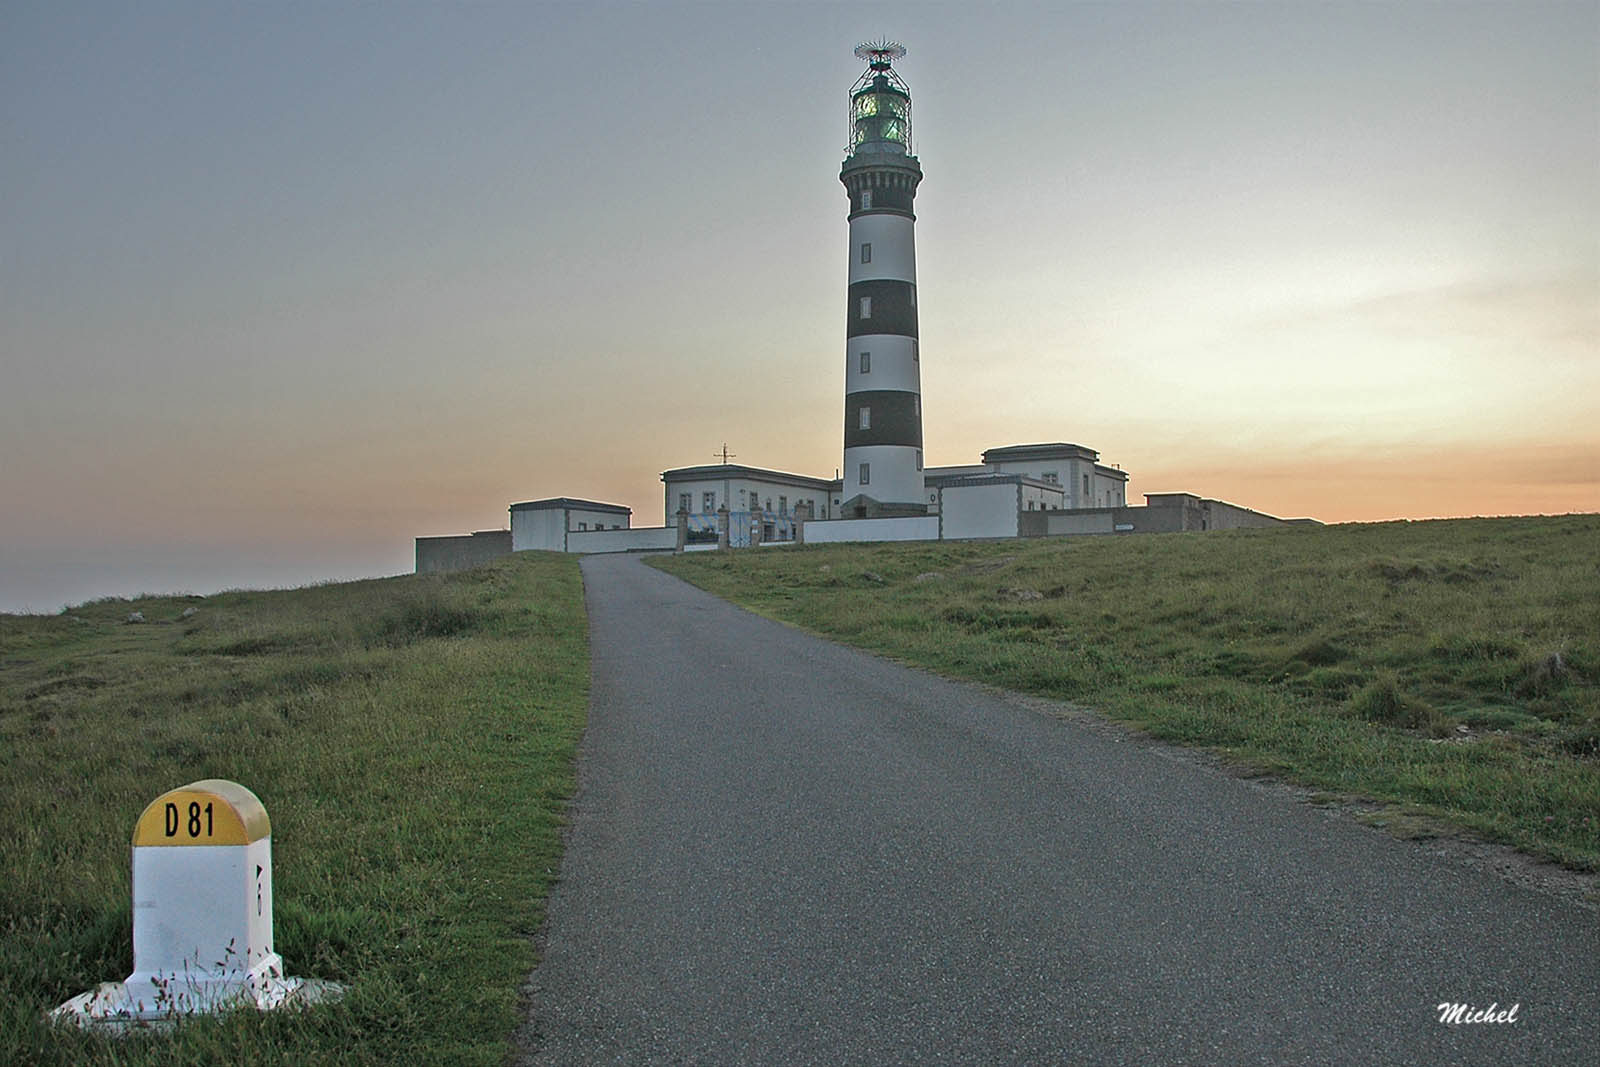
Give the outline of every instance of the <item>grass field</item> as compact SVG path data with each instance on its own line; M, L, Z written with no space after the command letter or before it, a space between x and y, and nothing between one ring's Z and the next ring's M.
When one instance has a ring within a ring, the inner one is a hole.
M659 557L652 563L763 614L939 672L1093 707L1160 738L1215 750L1236 761L1341 797L1375 798L1402 814L1435 817L1581 870L1600 870L1600 516L1589 515L1007 542L796 547Z
M95 602L55 616L0 617L0 1064L502 1063L515 1022L517 990L534 963L532 941L558 858L563 808L573 786L572 760L588 698L587 636L576 557L522 554L487 568L452 576L415 576L287 591ZM206 776L235 779L257 792L272 817L277 947L292 975L336 980L349 988L340 1004L265 1016L250 1012L184 1024L169 1035L117 1040L44 1026L40 1015L69 997L131 972L130 834L143 805L168 789ZM141 626L123 622L136 609L149 620Z

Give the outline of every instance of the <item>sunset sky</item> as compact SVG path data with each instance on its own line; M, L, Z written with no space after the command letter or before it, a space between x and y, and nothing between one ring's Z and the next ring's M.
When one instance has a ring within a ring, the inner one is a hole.
M972 463L986 446L1075 441L1130 471L1129 494L1185 490L1284 515L1339 521L1600 510L1600 2L933 4L101 3L7 1L0 26L0 610L50 610L97 595L271 585L410 571L414 537L504 527L508 503L565 494L631 505L636 526L662 523L661 470L710 461L725 440L741 463L832 477L841 459L847 203L839 180L856 43L885 35L903 42L923 182L916 202L924 424L929 464Z

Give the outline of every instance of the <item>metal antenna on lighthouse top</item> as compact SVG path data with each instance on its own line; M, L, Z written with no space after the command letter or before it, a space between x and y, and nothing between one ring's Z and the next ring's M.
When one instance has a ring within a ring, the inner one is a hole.
M893 61L902 58L908 53L902 45L884 38L874 42L868 42L858 45L854 51L855 56L870 63L874 70L885 71L889 69Z

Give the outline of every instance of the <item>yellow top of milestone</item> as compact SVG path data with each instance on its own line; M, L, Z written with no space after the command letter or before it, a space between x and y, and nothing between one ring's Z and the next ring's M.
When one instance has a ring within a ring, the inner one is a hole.
M251 790L235 782L218 779L206 779L163 793L146 807L136 823L132 842L134 846L211 845L242 845L271 836L270 821L263 805Z

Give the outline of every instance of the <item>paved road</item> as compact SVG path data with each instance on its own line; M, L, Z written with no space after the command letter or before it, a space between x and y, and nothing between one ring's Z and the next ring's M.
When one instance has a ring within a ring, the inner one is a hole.
M526 1062L767 1064L1592 1063L1600 1052L1600 915L1430 855L1426 850L1114 735L831 645L735 609L629 557L592 557L583 562L593 655L592 703L562 880L551 897L544 961L529 984ZM1436 1004L1520 1005L1513 1024L1441 1026Z

